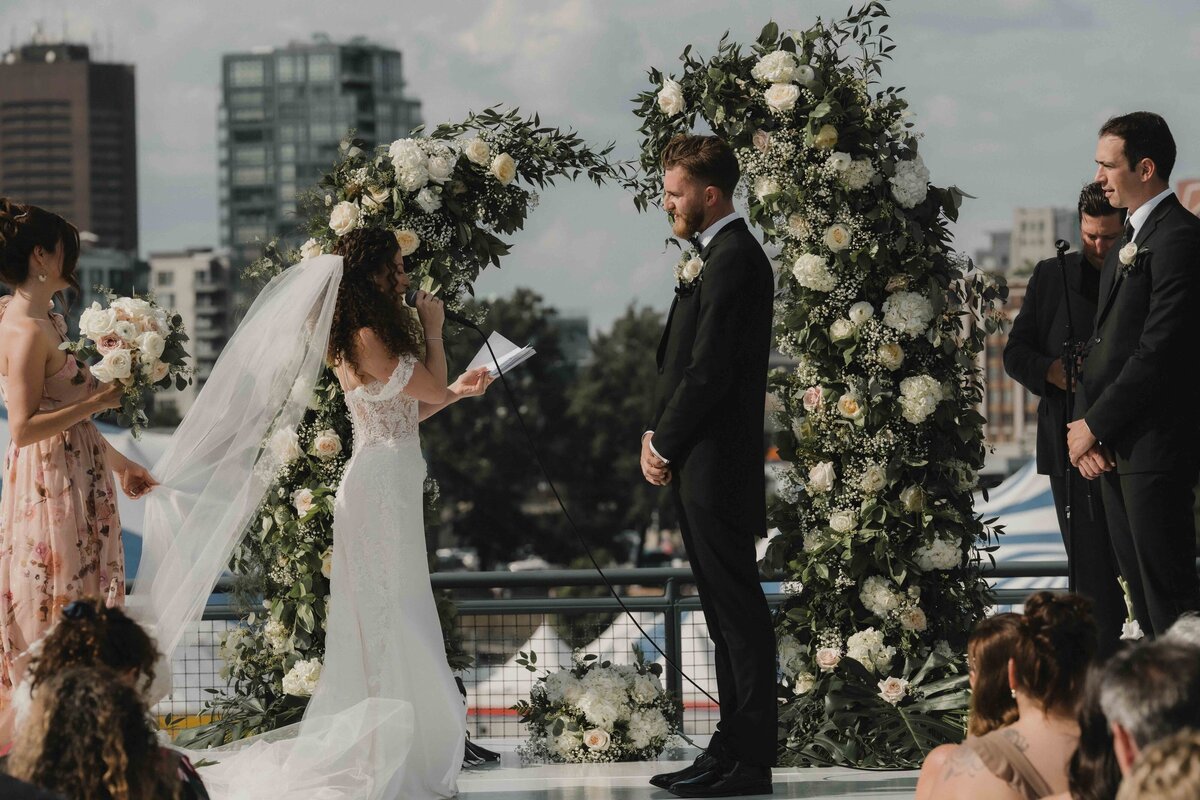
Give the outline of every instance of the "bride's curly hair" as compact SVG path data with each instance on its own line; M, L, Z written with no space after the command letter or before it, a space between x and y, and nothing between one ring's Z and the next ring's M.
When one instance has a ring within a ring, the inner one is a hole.
M7 767L8 774L73 800L157 800L179 797L179 785L165 769L146 707L134 689L122 682L117 674L108 669L72 668L54 676L37 695L30 716L17 735Z
M381 228L360 228L342 236L334 249L334 253L343 257L343 271L334 310L327 357L331 365L346 363L360 376L356 335L362 328L370 328L386 346L392 356L421 355L421 337L419 327L412 315L400 307L401 291L392 266L399 246L391 232ZM382 290L375 279L382 275L387 290Z

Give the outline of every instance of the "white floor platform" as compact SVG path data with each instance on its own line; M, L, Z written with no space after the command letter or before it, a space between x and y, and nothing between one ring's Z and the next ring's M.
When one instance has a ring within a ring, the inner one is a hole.
M674 796L647 784L649 777L657 773L679 769L690 763L697 751L689 750L672 755L683 760L592 765L521 765L511 741L479 740L480 744L502 754L501 763L463 770L458 782L461 797L468 800L668 800ZM913 797L918 773L914 771L872 772L838 768L778 768L773 771L774 794L761 797L790 798L870 798L874 800L889 800Z

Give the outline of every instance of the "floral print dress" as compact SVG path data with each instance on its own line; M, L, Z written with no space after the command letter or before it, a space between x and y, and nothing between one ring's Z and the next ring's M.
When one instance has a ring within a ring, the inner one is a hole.
M4 457L4 470L0 483L0 747L6 739L11 720L11 695L26 665L28 648L52 626L64 605L83 596L111 597L116 603L123 603L125 592L124 555L114 486L106 455L106 445L94 423L88 419L43 440L18 448L11 443ZM95 390L97 383L86 367L70 355L59 372L46 378L39 410L48 411L82 399ZM8 377L0 374L0 397L7 399ZM67 328L60 314L52 317L62 336ZM0 319L11 298L0 298Z

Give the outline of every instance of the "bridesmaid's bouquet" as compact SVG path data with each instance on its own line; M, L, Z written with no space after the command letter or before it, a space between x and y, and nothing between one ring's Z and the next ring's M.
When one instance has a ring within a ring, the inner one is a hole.
M124 297L102 289L107 299L107 308L96 302L82 312L80 320L80 340L62 343L61 348L92 364L92 376L102 383L120 382L124 388L121 407L118 413L118 423L130 428L135 436L150 423L144 410L151 395L174 386L180 391L191 383L193 369L185 363L188 356L183 344L188 340L181 317L162 308L149 297Z

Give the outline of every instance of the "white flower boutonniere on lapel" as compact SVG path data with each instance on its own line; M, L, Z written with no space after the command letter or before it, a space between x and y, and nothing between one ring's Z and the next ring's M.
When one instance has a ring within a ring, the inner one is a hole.
M1151 252L1148 248L1139 248L1135 242L1129 242L1121 248L1118 254L1121 274L1126 275L1138 267L1140 260Z
M694 290L702 278L702 273L705 265L694 248L684 251L674 268L674 273L678 284L677 293L689 293Z

